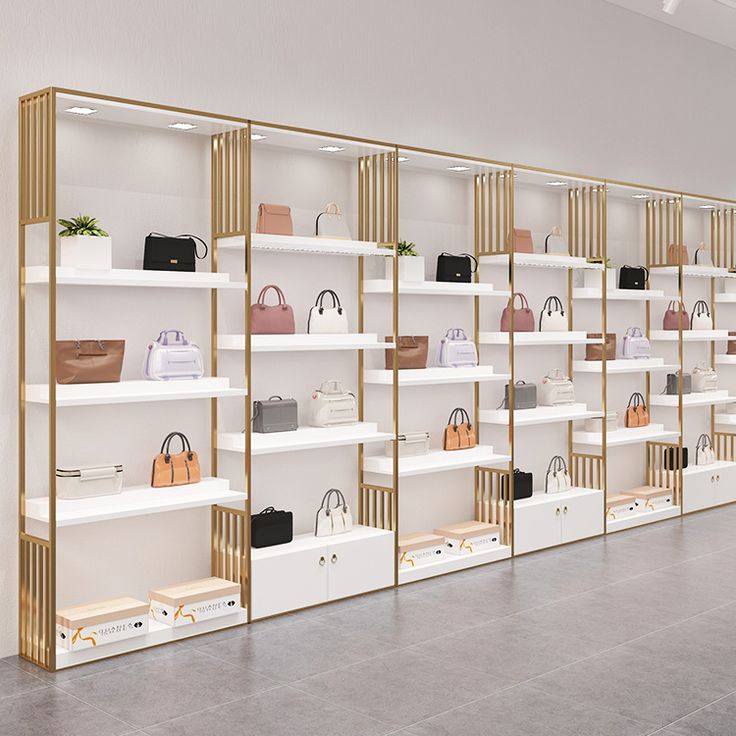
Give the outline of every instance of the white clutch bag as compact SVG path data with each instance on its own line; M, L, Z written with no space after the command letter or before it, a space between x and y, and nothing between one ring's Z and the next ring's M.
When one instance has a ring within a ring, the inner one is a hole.
M347 334L349 330L347 316L341 305L339 298L335 292L331 290L322 290L318 296L315 305L310 309L308 318L307 331L310 334ZM330 295L332 299L332 307L323 306L326 295Z
M311 394L309 406L309 425L316 427L325 427L349 424L355 424L358 420L358 407L355 395L344 390L341 383L335 380L322 382L320 387Z
M117 494L122 491L123 465L85 467L74 469L56 469L56 483L57 497L63 499L80 499Z
M323 497L321 505L316 514L315 529L315 536L319 537L335 535L351 531L353 523L351 511L341 491L337 489L330 489Z
M704 364L700 364L695 366L692 372L692 391L696 393L714 391L718 389L718 379L716 371L711 367Z
M538 388L538 402L540 406L556 406L573 404L575 399L573 382L558 369L551 369L543 379Z
M346 219L343 215L338 204L334 202L330 202L325 207L323 212L316 217L315 233L317 237L341 239L351 239L351 234Z

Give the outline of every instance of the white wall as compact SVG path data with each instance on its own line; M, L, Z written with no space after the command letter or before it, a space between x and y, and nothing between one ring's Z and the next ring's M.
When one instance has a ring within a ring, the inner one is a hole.
M439 0L270 2L226 0L208 4L186 0L67 0L3 0L0 41L0 229L4 234L6 259L0 282L0 315L6 359L0 366L0 461L7 473L0 499L0 655L15 652L16 590L16 303L15 249L17 226L17 96L51 84L353 134L727 196L736 194L732 176L731 126L736 101L719 91L729 89L736 65L736 53L596 0L460 0L450 4Z

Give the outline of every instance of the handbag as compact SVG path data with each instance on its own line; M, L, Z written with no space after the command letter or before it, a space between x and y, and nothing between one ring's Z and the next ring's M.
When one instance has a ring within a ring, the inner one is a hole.
M640 327L629 327L626 332L622 340L622 358L627 359L649 359L651 356L651 347L650 342L642 333Z
M322 383L319 389L312 392L309 407L309 424L314 427L326 427L353 424L358 421L358 403L354 394L344 390L340 381L334 380L329 380Z
M513 472L514 490L514 501L530 498L533 494L533 474L530 472L525 472L521 471L516 467ZM503 475L501 479L501 499L505 501L509 498L508 487L508 475Z
M152 232L145 238L143 268L145 270L152 270L182 272L196 272L196 259L205 259L209 251L206 242L197 236L190 234L182 234L175 236L168 236L160 233ZM197 241L204 246L204 253L201 257L197 251Z
M533 383L527 383L520 380L515 382L514 387L514 409L519 410L536 408L537 404L537 386ZM502 403L503 408L509 410L509 400L510 386L506 383L504 399Z
M702 300L698 300L695 304L693 310L690 320L690 330L713 330L713 321L709 307L706 301Z
M650 422L648 410L644 397L640 392L634 392L630 398L624 416L624 426L628 428L632 428L648 426Z
M334 202L330 202L325 207L323 211L317 216L315 224L315 234L317 237L341 239L351 239L351 234L347 222L342 213L338 204Z
M339 534L348 532L352 530L352 514L343 494L339 489L330 489L323 497L320 507L316 513L315 528L315 536L319 537ZM330 505L334 500L334 505Z
M679 387L680 371L676 373L669 373L667 377L665 393L668 395L675 395L679 393ZM682 376L682 393L685 395L692 393L692 379L691 374L685 372Z
M260 513L251 515L251 546L255 548L263 548L288 543L293 540L293 515L291 511L277 510L272 506L263 509Z
M295 399L284 399L276 394L265 400L253 400L253 432L268 433L290 431L295 431L298 427L298 407Z
M125 347L125 340L58 340L56 344L56 381L60 384L101 383L114 382L119 382L121 373Z
M646 289L646 284L649 278L649 272L647 268L642 266L633 267L628 265L622 265L619 271L618 289L629 289L642 290Z
M261 289L256 303L250 305L251 334L295 334L295 321L292 307L287 303L283 292L277 285L269 284ZM278 304L268 306L265 302L266 294L272 289L276 292L278 299Z
M123 471L123 465L83 467L75 469L56 469L56 493L58 498L67 499L80 499L118 494L122 491Z
M711 438L709 434L704 433L699 436L696 446L696 466L713 464L716 460L715 452Z
M200 482L200 466L197 453L192 451L189 441L182 432L172 432L167 435L162 444L160 452L154 459L152 469L151 484L153 488L176 486ZM182 451L176 454L171 454L170 449L171 441L178 437L182 445Z
M407 457L425 455L429 453L430 447L430 432L422 431L398 434L398 453L399 457ZM385 454L389 457L393 458L394 448L394 440L389 440L385 442Z
M586 361L603 361L604 344L601 342L596 343L586 344ZM605 342L605 350L606 360L614 360L616 352L616 333L606 333ZM602 333L587 333L587 339L602 340Z
M718 379L716 371L710 366L704 363L700 363L693 368L692 375L692 391L696 393L714 391L718 389Z
M727 355L736 355L736 339L729 339L727 345ZM729 331L728 334L729 338L736 337L736 331Z
M314 307L310 308L307 325L307 332L310 334L347 334L349 330L347 316L342 308L338 295L332 290L324 290L319 293ZM331 296L333 305L330 307L325 307L323 303L327 295Z
M524 229L514 228L512 239L514 253L533 253L534 251L532 232L528 229Z
M524 294L519 292L515 292L502 312L500 324L500 331L505 332L510 332L511 313L513 312L514 332L533 332L535 329L535 322L533 313ZM517 297L520 297L521 307L516 309L514 305Z
M665 450L663 458L664 466L664 470L679 470L679 464L677 460L679 447L670 447ZM689 453L687 447L682 447L682 468L684 469L688 467L688 461Z
M457 408L452 411L447 424L443 432L443 450L447 451L469 449L475 447L477 443L475 430L470 421L467 411L463 408Z
M539 387L539 405L544 406L556 406L573 404L575 401L573 381L568 377L559 369L552 369L544 377Z
M446 334L440 341L438 352L437 363L439 367L474 367L478 365L478 355L475 343L469 339L462 328L452 328L447 330Z
M712 258L705 244L702 240L695 252L694 257L694 265L705 266L713 266Z
M567 468L566 462L562 456L556 455L551 460L548 466L545 478L545 493L559 493L572 489L572 481Z
M540 313L539 324L539 331L568 331L569 327L565 311L561 300L556 296L549 296L546 300Z
M545 237L544 250L545 254L552 254L569 255L569 250L568 243L562 235L561 228L558 226L554 226L551 232Z
M672 265L676 266L680 264L684 265L688 265L689 261L687 247L683 245L670 244L667 249L667 265Z
M293 226L290 207L286 205L274 204L260 203L258 207L256 230L257 233L289 236L293 235Z
M411 369L422 369L427 367L428 346L429 336L398 336L397 342L398 350L398 370ZM385 366L386 370L393 370L394 351L393 347L385 349ZM391 340L391 335L384 338L387 342Z
M674 300L671 300L665 313L663 319L663 330L679 330L679 314L682 314L682 330L690 330L690 318L684 306L680 301L679 306L679 311L675 308L678 303Z
M472 275L477 270L478 264L477 259L473 256L467 253L463 253L459 255L454 255L443 251L437 258L436 279L437 282L445 282L468 283L472 282Z
M181 330L162 330L157 339L149 342L146 349L142 372L145 379L152 380L164 381L171 380L195 380L204 377L204 369L202 355L199 346L188 341Z

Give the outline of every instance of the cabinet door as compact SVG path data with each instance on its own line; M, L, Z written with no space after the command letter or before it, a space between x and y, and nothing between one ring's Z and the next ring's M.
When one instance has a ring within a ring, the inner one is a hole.
M561 504L557 502L545 502L529 505L515 505L514 512L514 547L515 553L520 554L561 544L562 538Z
M716 469L714 473L715 479L713 504L722 504L736 501L736 466L728 466Z
M716 480L716 470L706 470L708 471L685 475L683 478L683 513L689 513L710 507L719 502L715 499L717 495ZM725 477L720 473L721 478Z
M251 601L254 618L260 618L321 603L327 601L328 559L327 545L308 549L296 550L252 560L252 596Z
M327 554L329 572L328 577L328 600L334 600L393 585L394 579L394 542L393 533L378 533L364 538L342 541L337 537L328 543Z
M584 494L562 501L562 536L563 542L570 542L581 539L602 534L603 530L603 492L598 492Z

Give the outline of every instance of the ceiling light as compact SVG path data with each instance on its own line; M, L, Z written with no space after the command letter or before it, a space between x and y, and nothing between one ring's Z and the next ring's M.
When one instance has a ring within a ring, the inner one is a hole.
M711 204L706 204L704 205L700 205L699 208L704 209L710 210L714 210L715 208L715 206Z
M449 171L458 172L462 172L469 171L470 167L462 165L453 165L455 166L451 166L447 167Z
M66 112L84 116L93 114L97 112L97 110L93 108L82 106L73 106L64 110Z
M252 133L251 136L251 140L254 141L260 141L266 139L267 136L260 134L256 133Z
M187 131L197 128L197 125L191 123L183 122L177 122L168 125L168 127L176 130Z
M319 149L320 151L332 153L340 152L345 150L344 147L333 145L320 146Z
M666 13L673 15L675 14L680 4L681 0L662 0L662 10Z
M554 181L550 181L545 183L549 186L558 187L567 186L567 182L560 180L556 180Z
M399 156L398 158L398 162L405 162L409 160L409 157L403 156Z
M645 193L638 193L631 196L634 198L637 199L648 199L649 195Z

